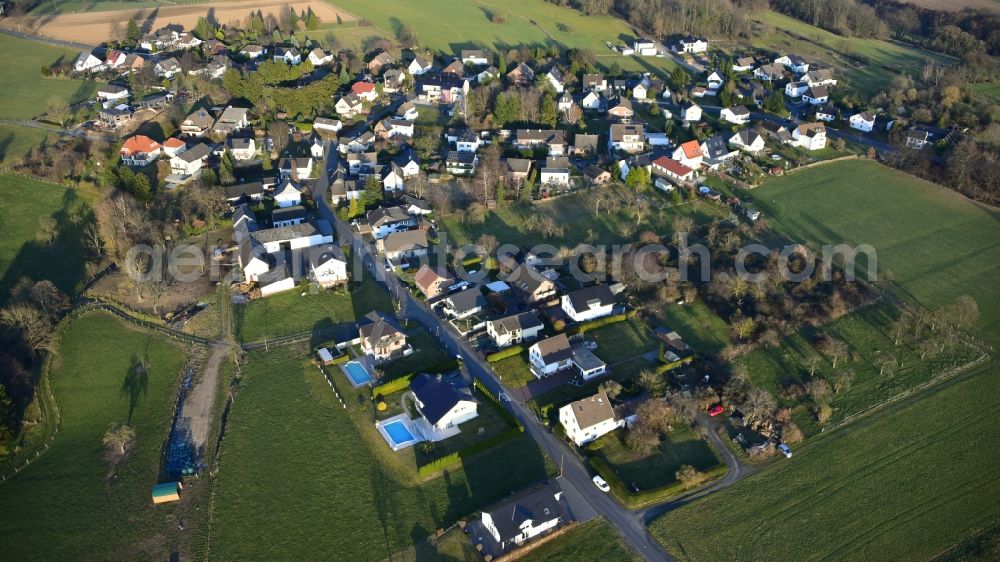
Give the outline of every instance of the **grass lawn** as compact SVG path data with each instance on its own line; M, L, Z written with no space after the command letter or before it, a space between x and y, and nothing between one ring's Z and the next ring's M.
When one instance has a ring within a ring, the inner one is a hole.
M521 353L490 364L493 370L503 382L503 384L511 388L518 388L524 386L537 378L531 373L529 363L527 357L527 350Z
M545 478L547 469L542 453L523 436L475 457L422 485L407 481L381 458L393 454L374 430L373 415L362 421L362 409L372 410L364 389L348 392L343 377L333 377L350 406L343 408L317 369L308 363L303 350L286 347L265 352L251 352L229 421L213 503L211 545L212 556L227 559L311 558L321 551L329 558L348 560L381 559L423 540L427 535L524 486Z
M780 347L760 349L738 359L737 363L745 366L755 384L764 386L787 407L792 408L797 422L808 435L819 432L821 428L814 422L806 404L812 404L808 398L781 400L781 389L791 382L803 383L810 379L810 364L815 361L816 376L829 379L835 371L851 370L854 374L850 387L838 394L830 394L829 404L834 410L830 421L835 422L844 417L859 412L909 389L951 368L965 364L977 357L980 352L961 344L944 352L928 354L921 360L919 351L904 343L898 347L894 345L893 320L900 314L897 309L885 303L880 303L840 318L822 329L846 343L850 350L850 357L841 358L835 370L830 360L812 346L812 330L805 329L784 339ZM890 353L901 363L900 367L880 375L879 357Z
M149 490L158 480L160 456L175 404L175 390L186 354L182 349L104 314L92 313L73 322L62 330L51 371L51 387L61 413L61 428L50 448L12 479L0 484L0 510L9 515L0 519L0 535L18 538L14 541L5 541L4 556L11 559L113 559L164 558L177 537L176 504L153 508ZM108 466L102 459L102 438L110 423L128 423L131 408L131 424L137 434L135 450L116 467L113 478L109 478ZM136 390L134 406L131 393L122 389L133 361L144 358L148 367L148 378Z
M609 53L605 41L620 42L621 37L631 40L634 36L624 20L609 16L587 16L576 10L559 7L541 0L524 0L513 5L495 0L487 0L476 2L451 2L447 0L429 0L417 3L395 1L383 2L367 2L363 0L336 0L336 5L360 17L370 20L382 34L392 36L401 23L409 26L415 33L423 46L448 55L458 54L459 50L480 47L503 51L523 45L534 47L557 43L569 48L589 48L596 54ZM493 14L504 16L507 23L493 24L490 19Z
M630 550L614 527L602 518L597 518L584 523L553 540L541 546L519 559L524 562L575 562L586 560L619 561L624 562L641 560L638 556Z
M863 96L871 96L887 86L886 71L917 76L927 59L932 59L944 64L951 64L957 61L952 57L893 42L874 39L850 38L840 36L779 13L767 11L755 14L754 18L768 26L768 33L756 34L752 42L754 47L785 53L793 53L804 57L812 63L820 63L834 67L839 81L837 88L848 88L858 91ZM848 57L862 57L868 61L860 67ZM806 37L806 42L798 37Z
M699 223L708 222L713 218L729 216L720 208L700 199L674 207L666 207L668 200L658 193L650 191L648 198L655 204L665 206L646 215L637 230L634 216L625 204L609 214L603 207L599 215L595 215L594 193L587 191L564 196L527 207L523 205L510 206L487 212L485 222L476 224L465 223L465 213L457 213L442 218L442 224L452 243L459 245L475 242L483 234L488 233L496 236L500 244L514 244L530 247L544 240L540 234L529 231L525 222L531 214L551 216L557 223L566 227L563 235L544 239L549 244L574 246L579 243L608 244L624 243L634 239L641 230L649 229L666 232L676 216L687 216Z
M55 140L56 136L47 131L33 128L4 124L0 124L0 164L5 165L13 164L21 159L30 149Z
M385 375L388 380L398 376L421 371L422 369L439 365L451 358L441 345L422 327L418 325L406 331L408 343L413 347L414 351L411 355L392 361L385 366Z
M677 332L696 352L718 353L731 341L728 325L703 302L699 300L681 305L673 305L666 308L662 314L665 319L666 326Z
M995 430L995 413L1000 406L1000 385L995 364L984 367L975 375L860 423L799 445L792 460L779 459L770 467L702 500L669 513L651 524L650 531L679 560L826 560L833 554L842 560L882 559L919 560L932 558L996 521L996 453L1000 436Z
M74 103L92 96L98 86L98 82L72 79L42 77L40 70L42 66L48 66L59 61L72 63L79 54L77 50L53 46L43 43L0 34L0 51L4 52L7 59L0 69L0 82L8 84L3 97L4 102L0 107L0 119L30 119L44 112L50 100L55 99L68 103Z
M1000 212L970 201L952 191L870 161L845 161L811 169L768 181L754 192L755 204L774 228L792 241L805 243L815 248L825 244L871 244L877 251L880 274L889 269L894 275L894 290L901 296L931 308L950 303L958 296L968 294L977 300L981 313L977 331L994 342L1000 341L1000 286L995 281L1000 272L1000 245L996 244L1000 230Z
M656 348L657 344L654 336L648 327L638 318L634 318L604 326L584 333L584 339L596 341L598 345L595 354L610 365L632 359Z
M980 83L972 85L972 90L977 94L995 103L1000 103L1000 81L992 81L990 82Z
M0 176L0 231L4 232L0 240L0 303L6 299L10 289L22 276L29 276L35 280L50 279L65 293L73 295L78 284L85 276L85 257L87 252L83 244L83 231L94 217L89 202L94 198L88 193L14 176ZM61 229L52 245L38 240L42 219L54 218Z
M665 436L659 449L646 456L638 456L628 450L624 444L625 430L617 430L601 438L598 442L600 448L592 453L606 461L626 485L634 483L642 490L650 490L671 484L676 481L675 473L683 465L690 465L701 471L706 471L718 465L719 461L709 445L692 429L682 422L674 424L675 431Z
M366 276L359 286L352 284L351 293L345 293L343 289L323 290L314 293L309 289L296 289L252 301L246 305L234 305L235 332L239 340L244 342L255 341L312 330L339 329L349 333L356 319L374 310L392 313L394 308L387 292L370 277Z

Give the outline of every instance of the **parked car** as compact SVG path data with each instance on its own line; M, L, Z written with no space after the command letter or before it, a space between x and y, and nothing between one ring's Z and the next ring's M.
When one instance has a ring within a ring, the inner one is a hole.
M778 445L778 450L787 458L791 458L793 455L791 448L787 445L783 443Z
M604 492L610 492L610 487L604 479L601 476L597 475L592 478L594 483L597 488Z
M724 412L724 407L720 404L716 404L708 407L707 413L711 416L718 416Z

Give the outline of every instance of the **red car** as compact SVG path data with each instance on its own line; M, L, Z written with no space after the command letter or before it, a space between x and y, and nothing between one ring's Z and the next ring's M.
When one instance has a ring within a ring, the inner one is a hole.
M724 407L720 404L716 404L708 408L707 413L711 416L718 416L724 412Z

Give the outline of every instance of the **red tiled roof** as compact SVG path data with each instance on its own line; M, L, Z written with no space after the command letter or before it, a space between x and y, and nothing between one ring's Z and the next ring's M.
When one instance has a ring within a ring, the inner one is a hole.
M652 164L680 177L682 177L694 171L693 170L677 161L667 157L668 156L662 156L652 162Z
M177 138L168 138L162 145L168 148L177 148L185 146L186 144L185 142Z
M351 89L355 94L359 94L371 92L375 89L375 84L368 82L357 82L352 85Z
M120 154L125 155L141 153L150 153L162 148L159 143L144 135L135 135L126 140L120 150Z
M683 150L685 157L690 158L695 158L703 156L701 148L697 140L693 140L682 144L680 146Z

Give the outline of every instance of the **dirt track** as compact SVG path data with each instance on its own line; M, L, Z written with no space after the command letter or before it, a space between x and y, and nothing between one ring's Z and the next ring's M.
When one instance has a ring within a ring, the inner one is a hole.
M168 24L178 24L189 30L195 26L199 17L208 16L222 24L241 23L250 12L260 10L266 17L268 13L276 15L283 8L290 7L299 12L311 7L323 23L336 23L338 14L343 22L357 20L356 16L320 0L240 0L142 9L72 13L44 16L25 16L4 19L0 25L23 32L31 32L45 37L91 45L97 45L111 38L113 27L117 24L122 30L129 19L136 17L144 30L154 30Z

